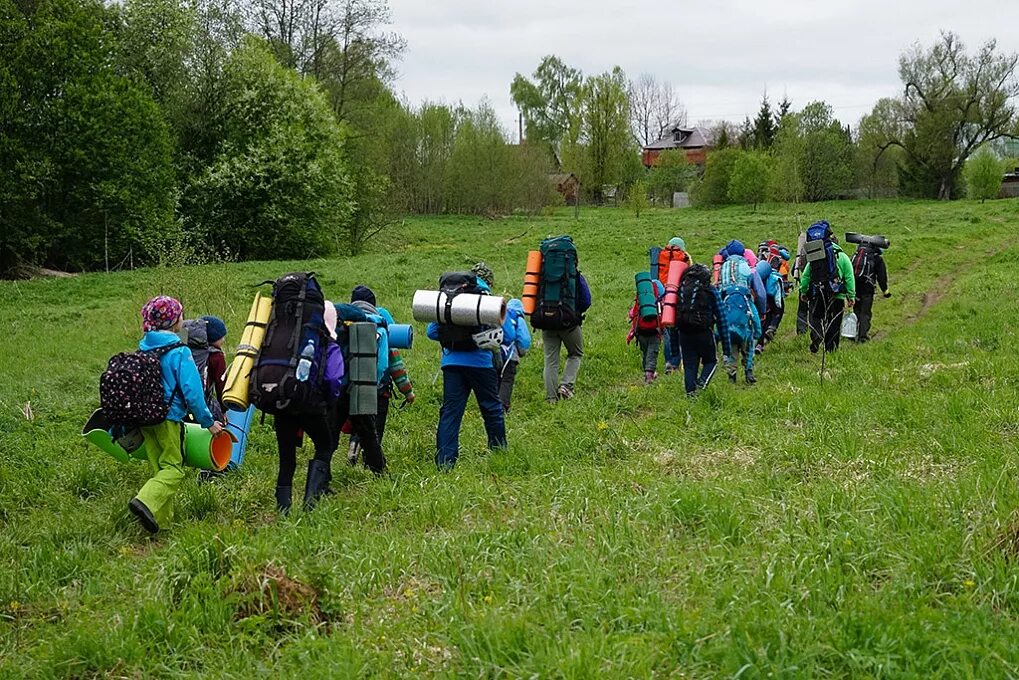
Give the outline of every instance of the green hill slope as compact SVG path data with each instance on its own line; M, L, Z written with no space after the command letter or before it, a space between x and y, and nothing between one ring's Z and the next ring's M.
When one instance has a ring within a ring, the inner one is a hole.
M0 677L30 677L331 677L445 675L496 677L708 677L717 676L1014 677L1019 671L1018 523L1016 330L1016 203L837 203L761 210L651 211L638 221L622 211L603 210L533 219L408 219L375 253L354 259L162 269L0 285ZM464 453L453 473L437 474L432 461L440 392L437 348L422 333L406 357L420 400L391 416L385 447L392 474L379 481L336 460L333 495L313 513L276 518L271 493L276 464L271 426L256 426L243 470L215 485L184 485L175 527L150 540L129 519L125 505L147 477L144 465L121 465L80 441L79 428L98 401L97 380L109 356L137 342L139 306L157 292L180 296L188 313L224 316L235 344L256 283L294 268L315 270L330 297L343 300L355 283L368 283L399 320L409 320L412 291L433 286L439 273L485 258L496 272L496 291L519 295L525 254L543 235L572 232L596 300L585 327L586 354L575 400L548 407L542 399L540 349L521 364L506 451L488 454L476 407L469 407L461 439ZM842 231L881 232L893 240L887 258L895 298L875 302L876 341L829 357L824 381L787 313L779 339L759 360L754 388L718 380L696 401L685 398L679 375L643 387L636 350L623 345L635 271L646 267L646 248L678 233L701 262L734 236L754 245L771 236L793 245L798 228L822 216Z

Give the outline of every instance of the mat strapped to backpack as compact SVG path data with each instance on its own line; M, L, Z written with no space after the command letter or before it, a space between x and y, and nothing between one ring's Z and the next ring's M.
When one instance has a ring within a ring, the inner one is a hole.
M577 311L578 272L578 261L576 249L571 236L559 236L543 240L540 246L542 265L537 306L531 317L532 326L537 329L554 330L563 330L573 328L580 324L581 318Z
M326 346L330 339L324 320L324 297L313 273L289 273L273 282L273 305L266 332L253 368L249 387L251 403L265 413L326 413L327 400L322 384L324 379ZM297 369L302 353L310 344L313 351L309 376L303 381L297 378Z

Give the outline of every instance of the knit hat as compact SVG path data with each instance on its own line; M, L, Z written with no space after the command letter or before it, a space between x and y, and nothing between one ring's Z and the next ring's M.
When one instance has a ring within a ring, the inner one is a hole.
M685 251L686 249L685 242L682 238L677 236L677 237L672 238L668 241L668 245L671 246L677 247Z
M213 343L225 337L227 333L225 323L217 317L210 315L201 317L206 323L208 342Z
M351 303L360 301L364 301L374 306L377 304L375 293L369 287L362 285L358 285L353 290L351 296Z
M330 336L333 340L337 339L336 329L338 320L338 316L336 308L334 304L328 300L324 300L324 322L327 330Z
M476 263L471 269L471 272L491 287L494 283L494 273L490 267L483 261Z
M141 309L141 316L143 320L143 328L146 332L150 331L167 330L173 327L180 318L183 312L182 304L177 300L168 296L158 296L149 300Z
M742 242L735 240L731 240L725 249L727 256L737 256L735 255L743 256L746 250Z

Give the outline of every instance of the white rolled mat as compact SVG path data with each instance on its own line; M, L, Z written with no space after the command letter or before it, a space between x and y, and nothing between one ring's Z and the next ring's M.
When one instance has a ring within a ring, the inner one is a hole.
M412 301L412 312L415 320L423 322L435 322L469 327L482 325L491 326L499 326L503 323L506 313L506 302L504 298L490 295L482 295L463 293L453 296L447 314L447 294L439 291L417 290Z

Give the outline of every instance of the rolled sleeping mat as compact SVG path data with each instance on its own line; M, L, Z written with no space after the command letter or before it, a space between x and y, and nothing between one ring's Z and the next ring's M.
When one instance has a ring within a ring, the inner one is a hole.
M652 276L649 272L638 272L635 276L636 291L637 295L638 311L641 318L646 321L653 321L657 319L658 315L657 298Z
M226 416L226 427L236 439L232 447L232 451L228 468L232 470L240 466L244 458L248 441L248 435L255 411L254 405L250 405L245 411L228 410Z
M666 327L674 327L677 321L677 317L680 283L683 275L688 267L688 263L678 260L673 260L670 265L667 277L663 302L662 324Z
M257 293L245 324L236 355L227 372L222 400L228 410L247 411L249 404L249 383L252 370L266 332L272 309L272 299Z
M879 235L866 235L857 233L847 232L845 235L846 242L861 245L871 245L882 249L886 249L890 247L890 242L885 236Z
M195 423L185 423L184 464L195 468L219 471L225 468L230 461L234 439L226 429L214 438L208 430ZM112 426L100 409L93 413L83 428L82 437L119 461L127 462L133 459L147 460L147 453L141 433L139 429L130 430L122 437L114 439L111 431Z
M417 290L412 301L412 312L415 320L423 322L435 322L467 327L482 326L501 326L506 316L506 302L504 298L495 296L461 293L450 297L446 293L438 291Z
M349 340L348 391L350 398L350 415L377 415L378 382L377 367L378 362L377 351L377 328L373 322L357 322L349 325Z
M524 313L530 315L536 310L539 291L542 260L541 251L533 250L528 252L526 263L523 292L521 297Z
M825 260L827 256L823 240L806 241L804 250L807 263Z
M712 260L712 274L711 283L716 286L720 284L721 271L721 267L724 261L724 256L720 254L716 254Z
M413 342L413 326L409 324L393 324L388 326L389 342L389 347L397 349L411 349Z
M650 267L649 271L652 277L653 278L660 281L662 280L659 264L659 258L662 248L657 246L653 246L649 250Z

